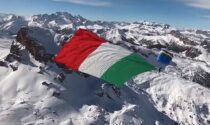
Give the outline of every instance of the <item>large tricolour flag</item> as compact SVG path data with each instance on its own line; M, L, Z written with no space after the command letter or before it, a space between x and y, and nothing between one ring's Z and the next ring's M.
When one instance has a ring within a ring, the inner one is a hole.
M83 29L79 29L76 33L64 46L60 51L55 58L55 61L58 63L63 64L69 68L73 69L74 70L86 73L104 80L119 87L123 85L125 81L129 80L130 79L134 76L141 73L155 69L156 68L152 65L142 57L122 47L115 45L113 45L107 42L103 39L98 36L94 33L88 30Z

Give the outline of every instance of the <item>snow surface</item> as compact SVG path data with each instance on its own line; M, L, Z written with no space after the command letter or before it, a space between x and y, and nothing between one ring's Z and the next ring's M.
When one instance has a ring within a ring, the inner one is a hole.
M0 97L1 102L0 109L0 120L2 125L41 124L62 124L60 125L77 124L85 125L94 124L141 124L154 124L156 121L164 124L171 124L172 120L164 114L159 112L151 103L146 96L132 91L129 87L124 87L121 92L124 94L120 97L117 97L113 92L113 91L110 87L106 87L106 89L102 89L100 80L93 78L86 79L74 73L68 76L64 83L60 84L53 79L56 73L55 71L48 70L43 74L37 74L37 67L32 67L28 65L19 64L18 70L14 72L10 69L5 68L1 68L0 76L5 76L0 79L0 84L1 92ZM106 91L113 98L111 99L106 96L100 98L95 94L101 91ZM56 91L61 92L61 96L57 97L51 95ZM42 85L43 80L51 83L48 87ZM59 70L55 66L51 65L53 69Z
M146 22L125 23L127 22L112 22L90 21L79 16L74 16L64 12L59 12L50 15L46 14L32 16L26 19L22 17L12 16L5 18L5 22L0 24L0 61L3 61L9 53L11 44L15 40L14 36L22 26L37 27L43 29L40 36L36 28L30 28L34 31L30 35L51 52L56 53L60 45L74 34L74 31L80 27L88 28L112 42L146 57L155 65L162 68L162 72L154 71L140 74L132 79L127 81L123 87L119 90L113 89L112 86L99 79L76 72L66 73L53 62L42 63L37 61L28 51L25 51L24 59L21 61L6 62L9 66L0 66L0 125L105 125L178 125L210 125L210 89L193 81L193 76L199 68L210 74L210 60L208 47L209 31L179 30L167 26L169 25ZM175 44L184 47L195 47L202 52L200 55L194 58L187 57L185 54L186 50L182 52L178 52L170 50L174 55L173 62L169 65L165 67L160 65L155 59L160 50L154 48L150 49L144 47L148 45L160 44L168 46ZM196 45L191 44L178 38L170 33L172 30L176 30L189 39L196 41ZM63 82L58 79L61 72L66 76ZM18 67L14 72L12 66ZM23 45L21 49L26 49Z
M9 38L6 36L0 33L0 61L1 59L5 59L5 58L10 52L10 47L12 43L12 41L13 39L9 37Z

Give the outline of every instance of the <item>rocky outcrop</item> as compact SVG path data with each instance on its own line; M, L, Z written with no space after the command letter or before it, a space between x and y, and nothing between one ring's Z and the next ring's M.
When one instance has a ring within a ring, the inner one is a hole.
M207 35L205 36L210 37L210 33L208 31L200 30L196 30L196 34Z
M167 46L168 49L173 51L174 52L178 53L186 51L188 48L187 46L182 46L174 42L171 43L171 44Z
M210 38L208 38L204 40L201 44L205 49L207 49L208 52L210 52Z
M7 63L5 61L1 61L0 59L0 66L4 67L8 67Z
M24 46L31 54L37 60L43 62L52 61L52 58L57 51L58 50L57 46L52 42L54 41L52 35L50 37L50 32L46 30L36 27L24 27L19 30L16 39L16 41ZM38 38L37 36L38 34Z
M150 48L148 49L156 48L158 49L167 48L166 46L159 44L153 44L155 45L151 45L146 48Z
M24 17L13 15L8 15L8 16L4 18L3 22L0 24L3 26L0 26L0 30L1 30L8 33L8 34L12 35L16 35L16 34L21 27L26 26L27 26L27 22Z
M13 42L10 48L10 51L9 56L8 54L5 60L5 61L10 62L12 62L16 60L17 61L21 61L20 47L18 44L13 41Z
M177 38L181 41L183 41L184 44L189 45L199 45L197 43L191 40L190 40L178 31L177 30L173 30L169 33L172 35Z
M185 53L186 56L192 58L194 58L200 55L201 54L203 53L199 50L195 48L192 47L188 49Z
M199 68L197 72L196 71L193 77L193 82L195 82L207 87L210 87L210 73L207 72L200 68Z

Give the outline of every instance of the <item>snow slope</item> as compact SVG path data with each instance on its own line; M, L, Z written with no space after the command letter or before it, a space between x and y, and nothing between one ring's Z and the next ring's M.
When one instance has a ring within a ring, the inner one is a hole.
M121 124L119 123L128 124L140 124L138 123L147 124L154 124L155 122L159 122L165 124L171 124L172 120L162 113L157 110L146 97L145 95L138 94L134 92L128 87L124 87L121 92L124 94L120 97L118 97L114 94L112 89L108 87L107 90L102 90L102 85L100 81L94 78L90 78L86 79L74 73L72 75L68 75L68 78L62 83L57 82L53 79L57 73L49 70L42 74L43 75L36 73L37 67L33 67L25 65L20 64L18 70L14 72L10 70L12 69L1 68L1 76L5 75L6 77L1 78L1 85L0 83L1 91L1 109L0 118L1 124L5 125L34 124L63 124L67 125L71 123L74 124L80 124L84 125L95 124ZM112 98L106 96L100 97L95 94L102 91L106 91ZM51 84L48 86L41 85L44 80ZM59 92L62 94L59 96L52 96L54 92ZM140 106L145 106L145 108L140 108ZM21 76L25 73L24 77Z
M5 22L0 24L0 61L4 62L4 66L0 64L0 125L104 125L178 125L210 125L210 91L209 86L210 60L209 56L210 44L210 32L199 30L177 30L165 24L161 24L145 22L125 23L127 22L112 22L90 21L79 16L74 16L64 12L58 12L53 14L36 15L28 18L14 16L5 18ZM19 29L24 26L28 26L31 30L27 32L30 38L50 52L55 53L65 42L69 38L74 34L74 31L80 27L87 28L97 33L112 43L118 45L142 55L158 67L162 67L162 72L154 71L141 74L126 82L124 87L118 90L101 80L91 76L77 72L67 71L53 62L41 62L35 59L26 48L34 46L21 46L15 38ZM173 62L169 65L165 67L157 63L155 59L160 50L159 47L165 48L174 54ZM20 60L7 60L9 52L10 53L20 56ZM11 47L14 43L18 45L20 50L14 53Z
M0 32L0 51L1 49L0 54L0 60L5 58L10 52L10 47L12 43L12 41L15 39L8 36L3 33Z

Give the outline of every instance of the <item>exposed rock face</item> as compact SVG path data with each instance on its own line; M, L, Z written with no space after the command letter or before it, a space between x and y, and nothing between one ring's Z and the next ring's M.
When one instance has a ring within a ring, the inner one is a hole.
M131 43L135 45L138 45L133 41L136 41L132 38L126 38L125 35L123 36L121 36L122 41L125 41Z
M5 61L1 61L0 59L0 66L7 67L8 67L7 63Z
M166 46L159 44L156 44L148 46L149 49L155 48L159 49L166 48Z
M200 55L201 53L202 55L201 51L200 51L197 49L192 47L190 48L186 51L185 55L188 57L194 58Z
M10 65L11 69L14 71L18 70L18 66L12 65Z
M201 69L197 69L199 70L195 73L193 78L193 82L195 82L207 87L210 87L210 73L207 72L200 68Z
M45 30L41 28L36 27L32 27L28 28L29 27L24 27L19 30L16 38L17 42L18 42L24 46L25 46L28 51L33 55L35 59L39 61L44 62L51 60L55 53L57 52L58 48L54 42L53 38L49 31ZM40 37L36 37L38 34L39 36ZM35 36L36 38L34 38Z
M62 83L66 78L66 76L62 73L58 74L55 78L55 80L57 80Z
M208 31L200 30L196 30L196 33L199 34L205 35L209 37L210 37L210 33Z
M173 30L169 33L172 35L179 39L179 40L184 42L184 44L191 45L199 45L195 42L190 40L178 31L177 30Z
M10 15L6 17L5 17L2 22L2 24L4 25L0 26L0 30L2 30L12 35L15 35L22 26L27 26L27 22L24 17L14 15Z
M206 39L200 44L206 49L207 49L208 52L210 52L210 38Z
M8 55L7 56L5 60L9 62L13 62L14 60L21 61L20 47L19 45L14 42L13 42L10 49L10 54Z
M177 53L183 52L187 50L189 48L185 46L181 46L177 44L174 42L167 46L168 49L173 51Z

